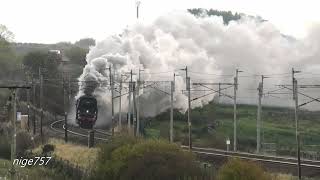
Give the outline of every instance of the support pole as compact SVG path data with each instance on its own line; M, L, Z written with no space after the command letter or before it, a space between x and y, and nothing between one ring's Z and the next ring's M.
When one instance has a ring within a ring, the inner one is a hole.
M295 79L294 74L295 76L295 71L293 67L292 69L292 89L293 101L295 98L295 86L294 88L295 83Z
M114 94L113 96L114 92L114 81L113 79L112 68L110 64L109 69L110 82L111 90L111 108L112 118L111 116L112 120L112 136L114 136Z
M67 117L66 102L66 87L65 78L63 75L63 105L64 109L63 107L64 111L64 121L65 129L64 128L65 132L64 130L65 136L65 142L68 142L68 128Z
M42 68L39 68L39 72L40 86L40 102L39 100L40 104L39 102L40 106L40 134L41 140L43 143L43 133L42 129L43 121L43 75L41 69Z
M236 150L237 152L237 98L238 82L238 73L240 72L244 72L242 71L241 71L237 69L236 70L236 74L234 80L234 147L233 147L235 152Z
M296 135L297 151L297 166L299 180L301 180L301 167L300 150L300 136L299 131L298 114L298 84L296 79L294 77L293 82L294 82L293 87L294 96L295 104L295 121Z
M192 131L191 118L190 114L191 116L190 112L191 114L191 101L190 86L190 77L187 77L187 83L188 99L188 125L189 141L189 148L191 151L192 147Z
M43 109L41 109L40 116L40 131L41 143L43 143L43 120L44 116Z
M32 99L33 103L33 135L37 134L36 133L36 108L35 110L36 104L36 86L34 81L34 77L32 80L32 87L33 95L32 97L33 101Z
M137 118L136 131L136 135L139 136L140 136L140 87L141 81L140 72L143 71L139 69L138 77L137 86L137 97L136 106L137 112L136 116Z
M298 131L297 138L297 142L298 146L297 144L298 148L297 146L298 160L298 174L299 180L303 179L302 178L301 169L301 156L300 152L301 154L300 147L300 134Z
M64 115L65 131L65 142L68 142L68 129L67 116L67 112L65 112Z
M128 102L128 106L127 119L128 123L127 121L128 131L129 135L131 131L130 132L131 126L131 99L132 85L130 81L129 83L129 87Z
M132 70L130 71L130 75L129 90L129 97L128 95L129 100L128 115L128 131L130 135L131 133L131 103L132 87Z
M30 103L28 103L27 108L27 115L28 117L27 122L27 129L29 133L30 131Z
M296 78L294 77L295 73L299 73L302 71L297 71L292 68L292 83L293 99L295 102L295 119L296 135L297 153L297 166L299 180L301 180L301 167L300 150L300 138L299 131L298 114L298 106L299 108L298 101L298 84Z
M263 82L259 83L258 92L258 101L257 118L257 150L256 150L258 154L260 153L261 145L261 102L263 93L262 90L263 90L262 87L262 83Z
M118 121L119 131L123 130L122 129L122 123L121 118L122 112L121 108L122 102L121 100L122 96L122 75L120 75L120 80L119 95L119 117Z
M173 104L174 88L174 81L171 81L171 86L170 101L170 106L171 104L170 109L170 142L173 143Z
M136 111L136 86L134 81L132 85L133 99L133 105L132 110L133 124L132 129L135 137L137 134L136 134L137 132L135 130L136 125L137 126Z
M136 3L136 18L139 19L139 7L141 3L142 2L138 1Z
M71 81L70 77L71 78L69 73L68 78L68 105L70 105L71 99L71 93L72 95L71 86Z
M234 133L233 144L234 142L233 146L233 150L236 151L237 151L237 111L236 113L237 109L236 100L237 92L236 94L237 90L237 77L235 77L234 80L234 98L233 96L234 100L234 131L233 135Z
M186 73L186 88L188 95L187 94L188 98L188 113L187 111L188 115L188 128L189 150L193 149L192 148L192 134L191 119L190 115L191 107L191 102L190 85L190 77L188 77L188 68L186 65L185 69L181 69L179 70L184 70Z
M27 116L28 114L27 123L27 127L29 133L30 130L30 89L27 89ZM30 76L28 72L27 77L27 84L29 87L30 83Z
M11 168L10 170L12 179L15 179L15 172L16 174L14 163L13 164L15 157L16 159L16 89L12 89L11 102L12 116L11 114L12 122L11 120L13 130L12 131L12 135L11 133L12 138L11 147L11 161L12 163Z

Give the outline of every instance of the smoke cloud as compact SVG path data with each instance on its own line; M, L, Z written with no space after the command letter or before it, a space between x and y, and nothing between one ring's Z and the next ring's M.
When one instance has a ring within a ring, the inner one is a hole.
M141 74L141 81L173 81L173 72L177 73L175 84L174 106L184 111L187 107L187 96L182 91L186 89L185 80L185 71L180 70L187 66L192 82L225 82L232 83L236 68L242 71L239 75L238 103L256 104L258 95L257 88L263 74L271 78L264 80L264 92L277 88L275 84L291 84L291 67L304 72L297 75L299 84L314 84L318 82L315 74L320 68L319 60L320 54L320 26L315 26L310 32L307 38L299 40L285 36L270 22L261 22L252 18L244 17L236 22L231 22L227 25L224 24L222 18L213 16L197 18L186 12L173 12L157 18L152 24L145 24L139 22L127 29L121 34L108 37L91 48L87 56L87 63L80 78L80 88L78 97L86 93L89 86L94 89L91 93L96 97L104 115L99 115L98 125L103 122L110 122L111 102L109 84L109 75L107 67L111 65L115 71L116 87L120 80L120 74L124 74L132 70L136 75L139 68L144 70ZM153 116L169 108L170 102L170 96L154 88L147 87L140 94L141 100L140 107L142 116ZM292 94L266 95L263 100L264 105L293 106ZM212 100L216 94L213 94L192 102L193 107L205 104ZM170 93L170 84L163 82L153 86ZM128 112L128 96L122 96L122 112ZM198 91L192 93L192 98L202 96L210 92ZM124 84L123 94L128 91L128 79L123 78ZM225 97L216 98L221 102L228 103L233 101ZM222 92L233 96L233 89L231 88ZM94 86L83 83L85 81L92 81L97 82ZM118 99L115 99L115 112L118 112ZM312 96L316 96L314 88L311 92L305 91ZM289 89L280 91L290 93ZM308 99L300 97L301 102ZM192 89L201 89L193 85ZM137 80L137 74L132 80ZM115 92L116 97L119 92Z

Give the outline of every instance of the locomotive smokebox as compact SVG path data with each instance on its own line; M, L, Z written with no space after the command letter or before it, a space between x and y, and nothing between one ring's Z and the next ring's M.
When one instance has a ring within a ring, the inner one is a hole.
M97 120L98 112L97 102L96 98L90 95L83 95L85 96L81 96L77 101L76 106L76 121L78 125L82 128L88 129L92 129Z

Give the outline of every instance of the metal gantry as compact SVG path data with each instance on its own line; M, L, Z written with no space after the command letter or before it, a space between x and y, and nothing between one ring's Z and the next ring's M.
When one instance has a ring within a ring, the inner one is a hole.
M257 116L257 147L256 151L259 155L261 148L261 129L263 121L261 120L262 112L262 103L263 91L264 83L264 79L269 78L269 77L262 75L261 76L261 83L260 81L257 91L258 89L258 99ZM263 134L263 140L264 138L264 132Z
M192 83L192 85L205 88L204 90L194 89L189 91L200 91L207 92L209 93L191 99L191 101L194 101L207 96L218 93L220 97L221 96L225 96L235 101L232 102L236 103L236 93L234 93L234 96L226 94L221 91L234 87L234 91L236 91L237 90L236 85L238 84L232 83L228 83L222 82L216 83L206 82L202 82L200 83ZM235 129L237 128L236 123L234 123L234 151L236 151L236 144L238 143L235 143L237 138L236 131ZM218 89L215 89L208 86L218 86ZM234 117L236 117L236 108L234 108ZM236 107L235 103L234 106L235 107ZM235 120L234 118L234 122L236 122ZM234 81L237 82L237 81L238 80Z
M277 93L277 91L286 90L288 90L292 92L292 97L294 101L294 110L295 128L296 142L297 162L297 173L300 180L302 178L301 167L301 158L300 151L301 147L300 142L300 136L299 121L298 116L299 112L299 108L313 102L320 102L320 98L315 98L299 91L299 89L308 88L320 88L320 85L298 85L298 82L294 75L297 73L301 73L301 71L297 71L292 68L292 84L286 84L276 85L281 89L275 89L277 90L267 92L266 94L270 95L275 94L289 94L287 93ZM299 104L299 95L311 99L309 101Z
M173 142L174 135L173 122L174 124L173 115L173 111L174 107L173 103L174 99L174 93L175 85L174 81L142 81L143 87L144 89L149 88L155 89L156 90L166 95L170 96L170 115L169 132L169 138L170 142ZM167 85L170 84L170 92L167 92L167 91L160 88L159 86L162 85Z
M129 131L133 131L135 135L139 136L140 132L140 93L142 88L151 88L170 96L170 136L170 141L173 142L173 106L175 87L175 73L174 76L173 81L145 81L141 80L140 73L140 68L139 70L137 81L133 81L133 75L135 75L131 69L129 75L130 81L126 82L122 78L121 74L118 87L115 78L115 70L109 65L109 70L111 98L112 132L114 133L115 118L114 109L114 99L119 98L119 118L118 122L120 130L121 128L121 96L128 96L129 107L128 108L128 127ZM233 79L233 83L226 83L222 82L218 83L191 83L191 78L188 73L188 66L183 69L179 69L186 72L185 78L186 88L185 90L188 101L188 108L187 115L189 149L192 149L192 132L191 109L191 102L210 95L216 94L227 97L233 100L234 111L233 124L233 150L237 152L237 93L239 82L238 84L239 73L244 71L236 69L234 78ZM295 77L295 73L301 73L301 71L297 71L292 68L292 84L277 85L281 89L264 93L263 85L263 80L270 77L262 75L258 88L257 122L257 148L256 152L260 153L261 149L261 145L264 138L263 121L261 120L262 112L262 101L263 95L282 94L276 92L282 90L288 90L292 92L295 110L295 122L298 166L298 174L301 178L300 149L300 144L299 123L298 118L299 112L299 108L313 102L320 102L320 98L315 98L300 91L300 89L307 88L320 88L320 85L298 85L298 81ZM41 69L39 69L39 81L35 83L40 84L39 85L40 93L40 105L41 113L43 113L43 75ZM70 92L70 78L69 76L68 83L63 77L63 83L64 95L65 97L67 87ZM299 104L298 97L300 95L309 98L309 101ZM192 97L192 92L198 92L197 91L207 92L209 93L196 97ZM163 82L170 84L170 91L163 90L161 87ZM224 90L233 87L233 96L223 92ZM127 88L122 85L124 84L128 84L128 92L123 92L122 90ZM41 114L40 127L40 133L42 136L42 116ZM197 88L198 87L204 88L204 90L192 89L191 84ZM31 81L34 88L35 84L34 80ZM115 92L119 92L119 96L115 96ZM35 97L35 87L34 89L33 98ZM262 129L262 142L261 139L261 127ZM34 122L34 134L36 128ZM131 115L133 118L133 122L131 122ZM68 91L69 97L70 102L70 93ZM28 94L28 102L30 98ZM65 99L64 104L66 105Z

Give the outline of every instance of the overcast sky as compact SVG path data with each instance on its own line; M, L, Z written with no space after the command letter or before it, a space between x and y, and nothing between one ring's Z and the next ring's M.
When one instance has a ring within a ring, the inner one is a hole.
M0 24L6 25L15 35L15 42L22 42L49 43L55 43L61 41L69 41L73 42L85 37L92 37L96 39L101 40L113 33L119 33L125 26L135 23L135 0L37 0L2 0L0 14ZM285 34L291 35L300 38L305 36L308 28L316 23L320 23L319 1L315 0L280 0L189 0L141 0L140 21L149 22L161 14L175 10L183 10L189 8L196 8L201 7L222 10L230 10L234 12L241 12L253 15L259 15L270 21Z

